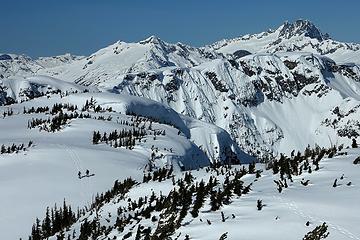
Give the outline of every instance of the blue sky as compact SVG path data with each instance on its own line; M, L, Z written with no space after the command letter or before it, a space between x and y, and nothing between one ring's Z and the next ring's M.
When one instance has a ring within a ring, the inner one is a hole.
M298 1L272 0L206 0L72 0L1 0L0 9L1 13L0 26L1 31L0 40L0 53L23 53L34 57L55 55L70 52L76 54L87 55L118 40L131 41L138 41L152 35L156 35L168 42L182 42L196 46L201 46L225 38L235 37L248 33L255 33L277 27L287 20L292 21L300 18L312 20L323 32L328 32L334 39L350 42L360 42L360 15L358 11L360 7L360 1L352 0L333 1L329 0L304 0Z

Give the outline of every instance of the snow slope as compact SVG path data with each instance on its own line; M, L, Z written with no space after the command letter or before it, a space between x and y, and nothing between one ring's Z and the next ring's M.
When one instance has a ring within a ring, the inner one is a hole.
M81 207L90 203L94 194L110 187L116 179L122 179L129 175L140 179L144 170L149 162L152 152L155 152L155 166L159 167L172 164L177 168L191 169L209 165L211 160L226 160L225 152L232 148L244 162L253 160L240 150L225 131L213 125L205 123L179 115L174 111L156 102L139 98L107 93L81 93L64 96L59 93L30 100L22 103L0 107L0 112L7 112L11 108L14 114L0 119L0 144L7 145L34 142L34 146L18 153L0 154L0 190L6 197L0 199L0 210L2 214L0 232L0 239L17 239L26 237L35 216L40 216L46 206L51 206L55 203L61 204L64 198L75 207ZM48 113L41 113L23 114L23 108L27 109L47 106L51 107L56 103L70 103L81 108L92 96L98 105L105 108L112 107L112 112L98 113L87 111L94 117L101 116L112 117L111 121L88 119L73 119L59 131L54 133L27 128L28 121L34 118L41 118L46 119L52 116ZM128 112L137 113L164 123L158 123L154 120L152 128L158 130L165 130L167 134L158 136L155 141L151 135L146 136L131 150L123 148L113 148L105 144L93 145L91 141L93 131L112 131L116 129L126 129L130 127L121 123L125 120L130 121L136 117L124 114ZM77 174L79 170L84 174L87 169L96 176L79 180ZM54 80L64 88L67 84L73 87L77 85ZM48 84L49 78L41 79ZM182 133L178 134L180 128Z
M257 165L257 170L263 170L260 177L256 178L254 174L246 174L242 179L245 185L251 184L251 190L249 194L239 196L233 195L230 203L221 207L216 211L212 211L209 205L209 197L205 200L204 205L200 210L198 217L193 218L189 212L182 221L178 229L171 235L171 239L186 239L186 235L191 239L218 239L227 232L227 239L302 239L306 233L325 222L328 226L329 237L325 239L343 240L350 239L360 239L360 232L357 226L360 219L357 201L359 190L358 184L360 180L357 167L352 161L360 154L359 149L351 150L347 149L334 158L325 158L320 161L320 169L311 173L306 172L293 178L292 182L288 180L288 187L279 193L274 182L279 180L279 174L274 175L271 170L265 170L263 165ZM127 208L129 202L145 196L165 196L175 188L170 178L161 182L152 181L135 186L123 197L117 196L107 203L102 204L97 211L90 211L80 218L64 235L72 235L75 229L75 238L79 237L80 231L80 225L84 224L85 219L89 221L96 219L100 226L105 226L111 230L103 234L94 239L136 239L139 225L143 229L152 228L151 233L155 235L155 229L161 225L159 218L166 222L166 211L152 211L151 220L141 215L129 223L121 230L110 228L121 215L117 210L122 207ZM193 183L199 183L202 179L208 182L209 176L216 177L219 181L219 189L224 180L225 176L231 176L232 170L221 169L217 170L202 169L190 172L194 178ZM260 212L256 206L259 198L264 205ZM183 178L185 173L175 173L175 179ZM308 180L308 185L304 186L300 183ZM135 215L136 210L131 210L128 214ZM333 182L337 178L337 185L333 188ZM225 220L223 222L221 214L223 212ZM140 211L146 207L140 207L137 211ZM142 240L145 234L140 234Z

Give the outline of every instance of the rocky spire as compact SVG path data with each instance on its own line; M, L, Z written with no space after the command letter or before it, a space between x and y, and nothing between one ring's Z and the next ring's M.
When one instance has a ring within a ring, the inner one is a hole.
M322 34L320 30L311 22L307 20L304 20L300 19L292 23L288 22L285 22L280 28L279 38L280 37L286 38L288 39L294 36L298 36L303 35L310 38L316 39L320 41L321 41L325 40L329 38L329 34Z

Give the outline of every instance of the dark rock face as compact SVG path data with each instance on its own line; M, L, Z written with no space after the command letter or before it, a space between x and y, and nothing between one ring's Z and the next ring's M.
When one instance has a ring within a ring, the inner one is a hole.
M353 65L347 64L349 65L343 64L345 65L332 65L331 67L331 71L333 72L337 72L356 81L356 82L360 82L360 75L357 74L357 72L360 72L360 70L359 66L355 65Z
M315 83L319 83L319 77L315 74L306 74L303 72L296 69L299 65L304 65L304 63L286 59L281 62L276 63L275 60L267 62L267 65L260 65L249 62L245 60L240 60L239 64L243 73L249 77L253 78L252 82L257 94L263 95L263 97L271 101L283 102L283 97L296 97L305 86ZM259 104L261 102L251 101L252 106ZM284 71L284 67L288 69L290 72ZM281 68L281 63L286 66L282 67ZM249 102L245 105L248 106Z
M205 74L207 77L211 82L215 88L217 90L221 92L228 92L229 90L224 82L218 79L216 73L212 72L206 72Z
M0 55L0 61L8 60L12 60L12 57L11 56L7 54L2 54L4 55Z
M320 42L329 38L329 34L322 34L320 31L314 24L307 20L298 20L293 23L286 22L280 32L279 37L287 38L288 39L294 36L298 36L303 34L307 37L311 38L316 39Z
M233 54L233 56L236 58L234 59L238 59L248 55L251 55L251 52L244 50L237 50L239 51L235 51Z

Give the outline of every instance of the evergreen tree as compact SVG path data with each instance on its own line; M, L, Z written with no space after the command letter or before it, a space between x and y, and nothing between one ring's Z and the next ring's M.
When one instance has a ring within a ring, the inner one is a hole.
M262 210L263 206L264 206L262 202L262 200L257 200L257 208L259 211Z
M43 220L42 227L43 236L46 237L48 237L52 235L52 228L51 223L50 212L49 207L47 207L46 212L45 219Z
M40 227L40 220L37 218L35 223L32 228L31 239L34 240L41 240L42 236L41 230Z
M358 148L358 145L356 139L354 139L356 138L352 139L352 148Z
M205 200L206 194L205 184L203 180L199 183L199 185L197 189L196 197L194 203L193 208L191 212L191 214L195 219L198 216L199 210L203 205Z
M249 174L254 174L256 170L256 166L254 161L253 163L250 163L249 166Z
M227 239L228 232L226 232L220 236L219 240L223 240Z
M360 156L356 158L353 162L353 164L360 164Z
M220 188L218 191L211 191L210 199L210 203L211 209L212 211L216 211L219 210L222 205L221 192Z

